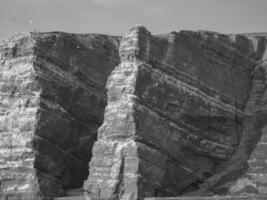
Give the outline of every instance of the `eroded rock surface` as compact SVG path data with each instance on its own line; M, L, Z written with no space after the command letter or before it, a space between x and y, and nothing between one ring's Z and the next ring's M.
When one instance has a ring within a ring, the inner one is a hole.
M91 34L69 34L60 32L23 34L14 37L0 44L0 195L2 199L50 199L57 196L64 196L66 190L83 187L92 197L108 199L140 199L148 197L190 196L198 196L227 195L226 199L232 195L238 195L236 199L247 195L248 199L267 193L267 156L265 152L267 147L266 116L266 83L267 35L261 34L227 35L205 31L183 31L154 36L143 26L135 26L122 37Z
M91 34L78 35L57 32L53 33L34 33L12 37L0 45L1 60L0 71L1 94L0 143L0 193L3 198L32 199L50 199L56 196L63 196L65 189L82 187L84 181L88 175L88 163L91 157L92 146L97 136L97 128L101 125L106 101L105 87L108 74L118 63L118 53L119 37Z
M255 159L260 162L259 158L249 156L262 135L265 123L264 106L265 76L264 65L264 55L266 51L266 37L250 37L242 35L226 35L210 32L201 32L182 31L178 33L174 32L166 35L152 36L146 28L137 26L133 28L123 36L120 46L120 63L109 76L107 85L108 95L108 104L106 108L104 122L98 131L98 139L93 148L93 155L90 165L90 176L83 187L99 198L137 199L145 197L163 196L227 194L230 185L234 189L235 182L247 169L247 161ZM262 168L261 172L265 175L266 166L260 164ZM266 157L262 151L262 155L266 161ZM255 170L251 164L251 170Z

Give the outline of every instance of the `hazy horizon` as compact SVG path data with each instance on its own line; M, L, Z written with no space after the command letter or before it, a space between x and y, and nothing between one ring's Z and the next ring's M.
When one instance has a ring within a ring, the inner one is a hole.
M11 34L36 30L44 32L55 31L59 31L75 33L98 33L114 35L121 35L131 27L136 24L140 24L145 26L154 34L161 34L168 33L172 31L189 30L206 30L224 33L248 33L267 32L267 0L164 0L82 0L0 0L0 38L4 38Z

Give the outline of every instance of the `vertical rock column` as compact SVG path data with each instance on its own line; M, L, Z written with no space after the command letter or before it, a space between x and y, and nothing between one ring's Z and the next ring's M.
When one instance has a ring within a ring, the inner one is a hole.
M140 44L140 36L145 29L141 27L135 27L125 34L120 45L120 54L121 62L113 71L109 77L107 82L108 98L108 104L105 111L104 121L103 125L99 128L98 135L98 139L93 148L93 156L90 165L90 174L88 180L85 182L84 187L87 191L92 192L94 196L102 198L133 199L138 199L138 184L139 176L138 172L139 160L137 153L137 144L135 141L136 134L135 119L135 109L137 98L135 95L136 91L136 82L139 68L142 63L136 59L138 58L140 52L140 48L144 48L138 44Z
M11 37L10 39L0 44L0 138L0 199L38 199L36 196L39 190L34 167L35 155L36 153L32 147L32 142L36 126L37 117L39 106L39 101L41 89L36 79L36 74L34 68L34 60L33 49L35 42L31 34L24 34Z

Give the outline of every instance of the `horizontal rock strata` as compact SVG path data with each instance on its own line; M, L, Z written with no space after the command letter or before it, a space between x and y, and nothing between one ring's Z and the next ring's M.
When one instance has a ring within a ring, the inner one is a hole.
M31 148L34 135L40 96L41 91L38 83L36 80L36 74L34 69L33 56L34 41L31 35L19 35L6 43L1 45L0 50L0 56L1 60L0 69L0 90L1 102L0 107L1 111L0 118L0 163L0 183L1 181L0 190L1 196L5 196L1 199L7 198L6 196L20 196L31 199L39 190L35 186L37 182L35 174L34 163L35 151ZM23 194L19 192L23 190Z

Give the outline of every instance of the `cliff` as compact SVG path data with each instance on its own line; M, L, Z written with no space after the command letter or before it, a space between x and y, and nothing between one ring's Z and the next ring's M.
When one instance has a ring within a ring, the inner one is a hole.
M105 86L106 78L115 65L119 63L117 50L119 43L119 37L90 34L78 35L57 32L53 33L35 33L19 35L11 38L1 44L0 49L1 55L0 78L1 86L0 90L1 98L1 116L0 120L1 143L0 156L1 160L0 179L0 192L3 198L14 196L25 199L37 199L42 198L49 199L56 196L63 196L66 189L81 187L88 174L88 163L91 157L91 148L97 136L97 129L103 121L103 114L106 103Z
M163 35L152 35L145 27L137 26L129 30L122 38L95 34L70 34L58 32L48 33L33 33L14 37L0 45L1 71L1 112L0 125L1 137L0 159L1 163L0 176L0 192L3 197L22 199L50 199L56 196L64 196L66 189L82 187L92 197L107 199L140 199L148 197L232 195L245 194L264 194L267 190L266 121L265 112L267 55L266 51L267 37L263 34L228 35L205 31L187 31L173 32Z
M108 104L106 108L104 122L99 130L98 141L94 144L93 155L90 165L90 175L84 186L85 189L103 198L133 199L157 196L202 195L223 194L227 193L229 187L240 175L246 171L246 164L252 150L262 134L261 130L265 124L263 112L264 105L260 106L264 92L264 68L263 55L265 51L266 38L255 38L251 39L242 35L228 36L211 32L193 32L189 31L173 32L167 35L153 36L143 27L135 27L123 36L120 47L120 63L109 76L107 84L108 94ZM263 184L257 183L262 186L257 188L264 192ZM265 156L263 151L260 156ZM265 171L261 171L263 176Z

